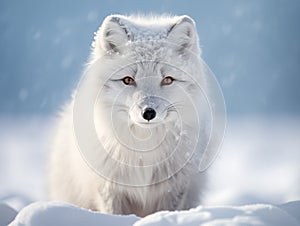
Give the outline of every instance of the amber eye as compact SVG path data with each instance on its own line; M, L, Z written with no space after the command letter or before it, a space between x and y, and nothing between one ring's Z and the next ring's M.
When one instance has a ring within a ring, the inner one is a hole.
M174 80L174 78L170 76L168 76L164 78L161 83L163 85L168 85L172 84L172 83Z
M122 80L125 85L134 85L135 83L134 79L131 77L127 76L122 79Z

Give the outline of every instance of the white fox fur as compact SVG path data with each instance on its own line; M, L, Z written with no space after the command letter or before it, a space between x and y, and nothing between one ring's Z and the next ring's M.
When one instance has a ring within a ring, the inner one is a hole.
M202 94L207 92L197 33L194 22L189 16L161 16L153 17L112 15L107 17L96 34L90 59L85 72L87 88L84 92L100 92L99 100L95 105L94 120L98 138L103 147L103 152L88 150L93 156L95 164L88 164L79 149L73 123L74 104L79 91L75 90L72 100L67 104L59 119L58 126L54 141L50 167L50 198L69 202L76 205L105 213L120 214L135 214L141 217L160 210L178 210L187 209L197 206L200 202L205 183L204 173L198 172L198 165L208 141L206 120L207 108ZM144 120L141 111L149 106L155 110L157 116L151 120ZM99 157L105 152L118 161L114 166ZM134 80L134 85L125 85L122 78L130 75ZM164 85L161 80L170 75L175 80L170 84ZM150 152L136 152L131 150L136 148L139 150L151 148ZM105 169L106 175L99 175L100 168ZM96 146L97 142L91 138L88 142ZM136 167L126 166L120 163L127 163Z

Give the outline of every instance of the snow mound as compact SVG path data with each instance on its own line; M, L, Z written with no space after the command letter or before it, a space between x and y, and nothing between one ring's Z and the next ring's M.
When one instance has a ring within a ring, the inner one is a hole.
M206 207L200 206L194 209L187 211L183 211L167 212L169 211L159 212L146 217L137 222L134 226L175 226L173 225L182 226L215 226L228 225L232 226L239 225L253 225L276 226L288 225L293 226L299 226L300 222L290 214L283 209L275 206L262 204L258 204L254 205L249 205L237 207L235 206ZM300 200L299 202L295 202L293 210L300 213Z
M107 226L113 226L120 225L127 226L132 225L136 221L140 219L133 215L122 216L105 214L84 209L69 204L58 202L36 202L22 209L10 226L62 226L70 225L75 226L99 226L99 224Z
M4 203L0 203L0 226L8 225L12 220L16 217L17 213L16 211Z
M104 214L76 207L72 205L58 202L36 202L26 207L19 213L15 219L9 226L48 226L52 225L61 226L69 225L76 226L94 226L98 225L113 226L118 225L127 226L131 225L136 226L187 226L206 226L229 225L254 225L277 226L287 225L292 226L300 226L300 220L299 216L300 210L300 201L297 201L279 206L261 204L241 206L206 207L202 206L186 211L164 211L153 214L141 219L133 215L129 215L125 216L117 215ZM0 219L4 216L0 213Z

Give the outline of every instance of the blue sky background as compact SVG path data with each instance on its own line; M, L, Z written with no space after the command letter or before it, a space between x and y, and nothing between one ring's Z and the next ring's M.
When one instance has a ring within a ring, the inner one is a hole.
M111 0L107 1L61 1L55 0L49 1L27 0L29 1L1 0L0 6L0 114L51 114L58 111L60 107L69 97L79 78L89 54L90 46L93 39L93 34L101 24L105 16L116 13L122 14L139 13L168 13L180 15L185 14L190 15L196 21L205 60L215 74L220 83L226 100L228 115L253 114L300 115L300 1L296 0L253 0L249 1L241 0L233 0L221 1L214 0L196 1L165 0L141 1L136 0L124 1Z

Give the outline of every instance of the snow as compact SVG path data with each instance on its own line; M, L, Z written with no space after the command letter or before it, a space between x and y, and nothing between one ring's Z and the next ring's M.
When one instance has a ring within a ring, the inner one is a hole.
M68 204L52 202L38 202L30 205L26 207L19 213L14 222L9 225L14 226L21 226L25 225L36 226L48 226L70 225L75 226L84 225L95 226L101 224L106 226L127 225L132 225L139 218L133 215L123 216L111 215L99 213L88 210L82 209Z
M68 225L77 226L86 225L93 226L100 225L113 226L117 225L128 226L172 226L176 225L181 226L197 226L201 225L205 226L228 225L254 225L277 226L287 225L292 226L300 226L299 215L294 215L288 211L300 212L300 201L285 206L290 208L278 207L270 205L258 204L236 207L238 206L229 206L205 207L201 206L187 211L172 211L174 212L164 211L158 212L141 219L133 215L129 215L125 216L104 214L83 209L67 204L56 202L36 202L24 208L9 226L22 226L26 225L35 226Z
M258 204L243 206L238 207L228 206L206 207L200 206L194 209L187 211L167 212L169 211L155 213L142 219L134 224L134 226L171 226L175 225L180 226L197 226L201 225L205 226L228 225L264 225L266 226L299 225L300 222L284 210L278 207L270 205ZM300 202L295 203L295 209L300 212Z
M46 170L47 148L53 122L53 118L44 116L1 117L0 122L0 226L5 225L14 219L18 211L19 213L11 225L102 225L133 225L137 226L148 225L222 225L226 224L235 225L300 225L300 201L293 200L300 200L300 167L299 163L300 155L300 117L267 116L234 117L228 120L227 130L222 150L217 159L209 170L209 183L207 191L204 195L203 205L189 211L159 212L141 219L134 216L117 216L98 213L76 207L68 204L55 202L46 202Z
M17 212L15 210L4 203L0 203L0 225L3 226L1 225L6 225L10 223L10 222L14 220L17 214Z
M222 149L217 159L210 170L211 174L209 178L211 181L209 189L210 193L206 195L205 204L214 205L241 205L260 202L274 204L278 204L300 199L300 167L299 163L300 157L300 119L296 117L272 116L265 117L251 116L237 118L228 120L227 129Z

